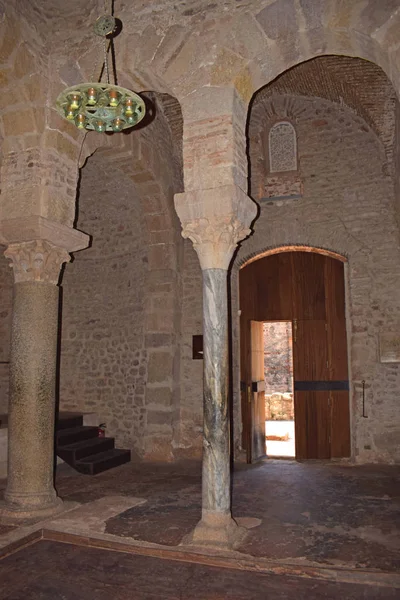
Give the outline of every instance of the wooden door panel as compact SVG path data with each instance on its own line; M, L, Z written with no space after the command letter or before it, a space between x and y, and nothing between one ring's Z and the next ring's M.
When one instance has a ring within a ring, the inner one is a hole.
M293 334L294 382L333 382L332 387L337 389L337 382L347 382L348 377L345 314L344 265L338 260L311 252L284 252L255 261L240 271L241 345L241 380L246 383L242 392L243 446L247 449L249 461L264 451L264 425L261 411L266 407L259 396L248 390L248 386L262 376L252 372L252 362L256 355L251 350L251 321L292 320L296 319L297 327ZM324 458L350 455L350 432L348 391L329 391L329 383L320 391L321 386L315 385L308 391L304 385L295 391L295 402L296 452L299 458ZM331 448L326 446L330 432ZM330 394L330 407L327 401Z
M299 320L293 324L293 342L294 381L325 381L328 377L328 357L326 327L325 321L305 320Z
M351 449L350 436L350 429L349 424L350 420L349 407L349 391L330 391L331 417L331 456L336 458L341 457L349 457Z
M329 392L313 391L306 391L302 392L296 392L294 405L295 413L295 434L296 458L301 459L325 459L330 458L330 421Z
M345 296L344 273L344 265L339 261L330 258L326 260L325 271L326 304L327 322L327 338L329 357L329 376L330 380L343 381L348 380L347 342L345 316Z
M292 267L290 253L281 253L252 262L239 272L240 290L240 307L242 312L246 314L248 318L259 321L278 320L291 320L293 307L292 292Z
M263 322L251 321L250 325L251 337L251 380L252 384L251 395L251 414L252 422L251 429L252 433L251 446L251 462L252 462L266 455L265 425L265 404L264 381L264 341ZM264 385L257 386L258 381ZM262 391L257 390L261 387Z
M325 285L324 270L325 256L314 253L298 252L292 252L292 259L293 287L294 310L293 308L294 318L301 320L307 319L316 320L325 320L326 316L325 307Z

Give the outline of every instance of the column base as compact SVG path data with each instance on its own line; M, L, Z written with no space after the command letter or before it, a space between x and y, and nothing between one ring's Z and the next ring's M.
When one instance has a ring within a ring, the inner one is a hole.
M3 524L27 524L47 519L63 511L63 500L57 496L51 504L41 505L14 505L4 502L0 502L0 519Z
M198 546L204 546L221 549L234 549L243 539L248 531L244 528L239 526L229 513L227 514L215 512L203 512L202 518L193 531L182 543Z

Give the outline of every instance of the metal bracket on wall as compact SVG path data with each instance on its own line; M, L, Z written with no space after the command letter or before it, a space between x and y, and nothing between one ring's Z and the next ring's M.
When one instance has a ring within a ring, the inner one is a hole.
M365 413L365 380L362 380L362 417L364 418L368 418L368 417Z

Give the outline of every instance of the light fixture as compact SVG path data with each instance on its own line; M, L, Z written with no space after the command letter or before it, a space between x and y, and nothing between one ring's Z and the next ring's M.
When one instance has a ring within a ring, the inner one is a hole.
M117 29L117 21L114 16L106 14L98 18L94 26L94 33L104 39L103 49L104 55L99 77L97 82L83 83L64 89L57 98L56 105L57 110L62 117L73 123L79 130L93 130L99 132L118 132L134 126L142 120L145 114L145 104L141 97L128 89L118 86L113 49L113 38ZM113 60L114 85L110 83L108 55L111 48ZM106 82L101 82L103 71L106 76Z

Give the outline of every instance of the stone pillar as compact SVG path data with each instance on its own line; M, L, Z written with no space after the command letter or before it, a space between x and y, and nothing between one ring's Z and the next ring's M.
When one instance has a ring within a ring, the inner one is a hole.
M232 546L240 530L231 515L230 435L228 401L228 334L227 279L228 268L238 242L246 237L250 232L249 226L256 216L256 205L239 187L233 185L175 195L175 207L181 220L183 237L191 239L198 255L203 274L203 299L204 415L202 491L202 518L193 534L193 542L218 546Z
M61 501L57 496L53 483L54 451L54 428L59 295L58 281L62 264L69 261L70 257L67 251L42 240L9 245L4 255L11 260L14 272L14 293L10 363L10 392L8 434L8 479L4 497L6 507L1 514L26 519L49 515L60 509Z

